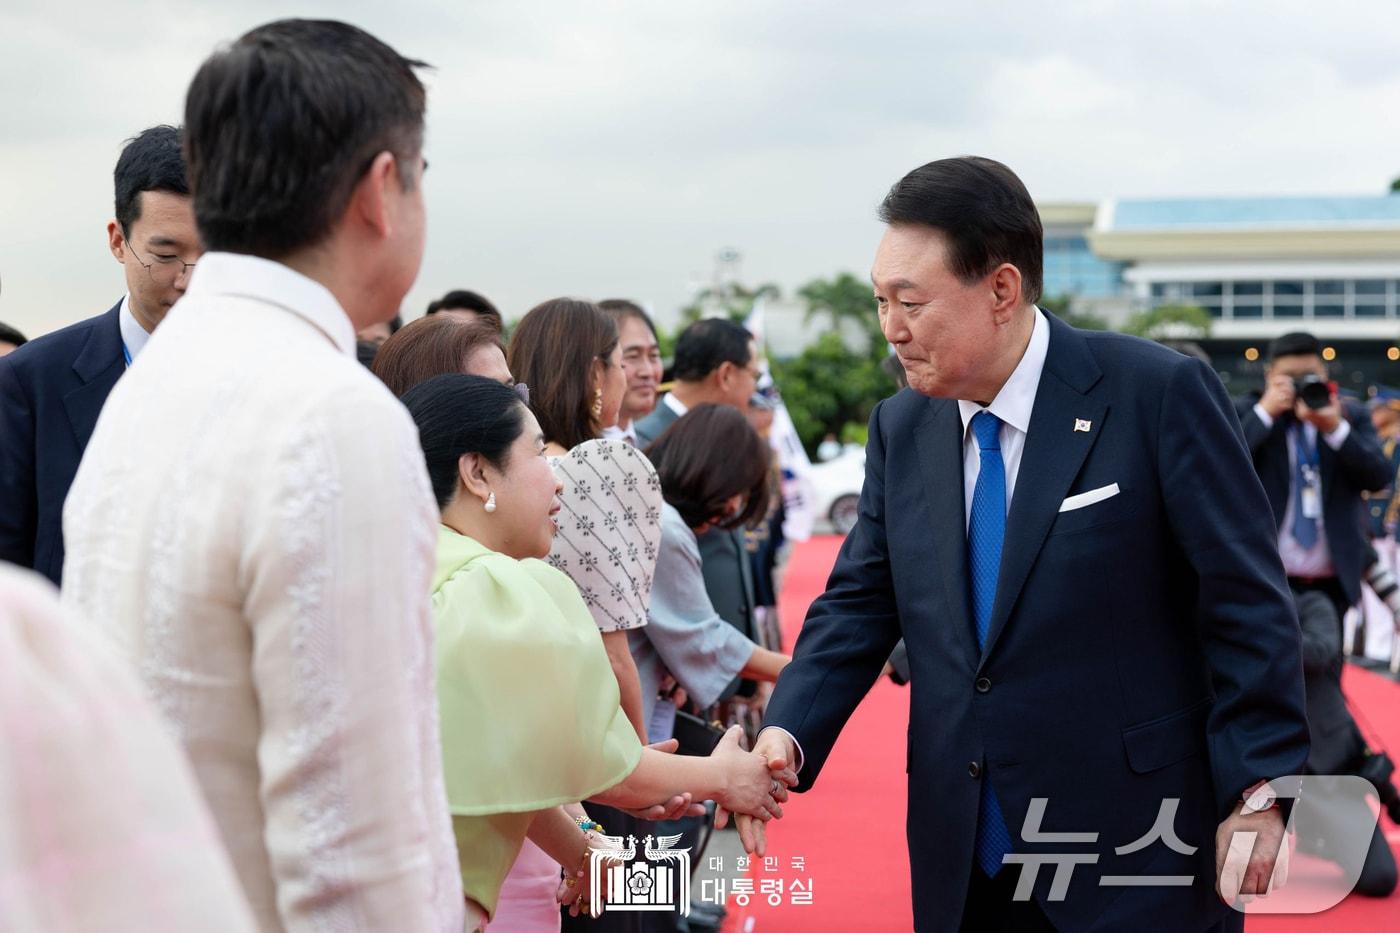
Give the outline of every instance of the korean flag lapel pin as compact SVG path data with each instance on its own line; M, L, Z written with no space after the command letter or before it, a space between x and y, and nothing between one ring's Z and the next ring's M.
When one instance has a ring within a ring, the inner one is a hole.
M1075 418L1074 432L1078 433L1079 432L1089 433L1092 428L1092 421L1090 420Z

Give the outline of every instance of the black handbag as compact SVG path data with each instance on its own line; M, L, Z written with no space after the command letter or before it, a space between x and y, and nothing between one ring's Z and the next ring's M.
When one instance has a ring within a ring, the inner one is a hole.
M724 735L725 730L700 717L677 709L673 730L673 736L679 743L677 754L703 757L710 755Z

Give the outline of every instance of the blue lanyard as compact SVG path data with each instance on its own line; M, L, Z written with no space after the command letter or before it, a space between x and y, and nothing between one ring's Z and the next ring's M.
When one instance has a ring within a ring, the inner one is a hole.
M1310 470L1315 475L1320 463L1320 457L1319 448L1315 440L1310 447L1307 442L1306 426L1298 422L1295 448L1299 465L1304 471L1306 476Z
M133 360L129 349L123 340L122 349L126 367L131 367Z

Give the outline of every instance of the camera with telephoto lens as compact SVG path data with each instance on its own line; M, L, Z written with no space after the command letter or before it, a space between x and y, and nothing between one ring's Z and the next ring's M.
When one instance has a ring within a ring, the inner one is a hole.
M1366 780L1376 789L1380 803L1392 821L1400 824L1400 794L1391 780L1395 767L1387 753L1367 749L1355 771L1356 775Z
M1325 408L1331 403L1332 384L1322 377L1309 373L1296 378L1293 381L1296 397L1302 400L1307 407L1314 410Z

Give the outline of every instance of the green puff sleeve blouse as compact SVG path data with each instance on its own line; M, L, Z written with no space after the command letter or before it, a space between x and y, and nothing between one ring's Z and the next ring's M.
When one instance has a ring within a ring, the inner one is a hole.
M514 560L444 526L440 526L432 598L436 637L437 685L445 781L465 893L493 915L500 888L523 842L535 811L582 800L622 782L638 765L643 747L620 705L618 687L595 622L570 578L539 560Z

